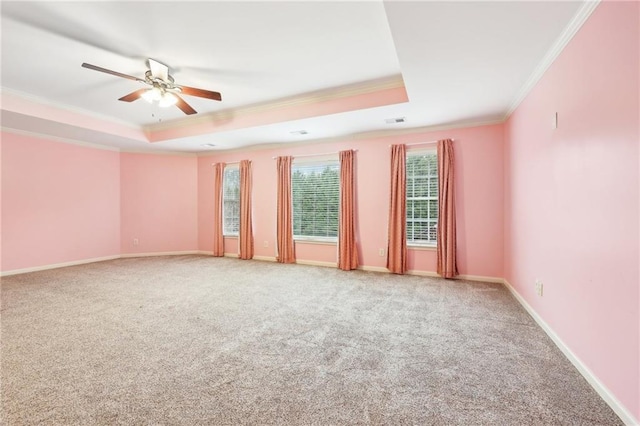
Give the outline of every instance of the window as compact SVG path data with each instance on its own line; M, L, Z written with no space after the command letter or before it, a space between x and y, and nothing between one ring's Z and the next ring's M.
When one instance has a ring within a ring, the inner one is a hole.
M223 236L237 236L239 232L239 219L240 187L240 182L239 167L235 165L225 167L223 181Z
M438 214L438 186L437 155L435 151L408 152L406 164L406 197L407 225L406 229L408 245L436 245L436 238Z
M338 233L339 194L340 189L339 172L339 161L325 161L322 162L292 164L292 194L293 216L293 231L294 239L307 239L336 241Z

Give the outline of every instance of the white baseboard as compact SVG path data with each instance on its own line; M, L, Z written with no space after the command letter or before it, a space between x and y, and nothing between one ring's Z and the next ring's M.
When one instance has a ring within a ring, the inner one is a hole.
M470 281L487 282L503 284L504 281L503 278L486 276L472 275L458 275L453 279L468 280ZM414 270L409 270L405 273L408 275L433 277L437 278L442 277L434 271ZM370 266L362 266L358 268L359 270L368 271L390 273L390 272L386 267Z
M191 250L189 251L180 251L158 252L136 253L128 253L120 255L119 257L124 258L149 257L160 256L166 256L189 255L196 254L200 253L196 250Z
M481 282L486 282L504 284L504 278L486 276L472 275L466 275L458 275L451 279L458 280L463 280ZM408 275L423 276L433 277L438 278L442 277L436 272L432 271L412 270L408 270L407 273Z
M337 263L335 262L316 261L312 260L303 260L297 259L295 263L297 264L313 266L317 266L328 267L337 268Z
M45 265L34 267L5 271L1 272L0 276L8 276L27 273L73 266L91 263L104 261L117 259L121 257L120 255L114 255L102 257L85 259L61 263Z
M407 270L406 273L408 275L420 276L437 277L441 277L437 273L432 271L412 270Z
M371 272L375 272L390 273L389 269L385 267L369 266L362 265L357 268L359 270Z
M187 251L152 252L140 253L128 253L104 257L87 259L56 264L45 265L36 267L0 272L0 276L7 276L71 266L121 258L188 255L195 254L213 256L213 251L193 250ZM459 275L456 279L462 279L476 281L492 282L503 283L503 279L499 278L471 275ZM330 262L299 259L294 263L304 265L330 267L337 268L337 262ZM437 273L431 271L409 270L406 274L421 276L440 277ZM358 270L389 273L390 272L386 267L368 266L359 266ZM274 262L278 261L276 257L268 256L254 256L253 260ZM224 253L224 257L235 258L239 257L239 253Z
M123 258L149 257L160 256L188 255L201 253L198 251L172 251L170 252L161 252L139 253L130 253L101 257L77 260L68 262L44 265L34 267L5 271L0 272L0 277L8 276L40 271L60 268L98 262Z
M239 254L238 253L234 253L226 252L220 257L239 258ZM195 254L211 256L213 256L213 251L207 251L199 250L195 252Z
M620 402L594 374L571 350L515 289L511 285L505 278L502 281L504 285L529 314L575 367L600 396L622 420L626 425L633 426L640 425L640 423Z
M503 284L504 282L504 278L486 276L470 275L459 275L454 278L454 279L467 280L471 281L486 282L496 283Z
M631 426L640 425L640 423L620 402L594 374L571 350L515 289L511 285L506 279L492 277L472 275L458 275L457 279L476 281L502 283L537 323L600 396L622 420L625 424ZM212 252L195 250L191 251L181 251L146 253L131 253L79 260L0 272L1 277L60 268L123 258L183 255L195 254L212 255ZM297 260L296 264L331 267L337 267L337 263L305 260ZM372 266L359 266L358 270L387 273L391 272L386 267ZM409 270L406 274L419 276L440 277L437 273L431 271ZM276 262L276 258L271 256L254 256L253 260ZM224 257L236 258L240 256L236 253L225 253Z
M277 258L272 256L255 256L254 255L253 260L264 261L273 262L277 262Z

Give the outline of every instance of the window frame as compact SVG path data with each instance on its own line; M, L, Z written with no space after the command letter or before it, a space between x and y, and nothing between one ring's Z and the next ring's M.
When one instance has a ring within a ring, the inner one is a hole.
M428 203L430 201L435 201L437 208L436 213L439 209L438 178L438 165L437 150L433 148L422 149L409 151L406 154L406 172L405 181L407 190L405 194L406 212L405 224L406 228L405 235L406 235L407 247L411 247L421 249L435 249L437 246L437 232L434 240L430 240L410 239L408 234L410 220L413 224L418 223L433 223L433 226L437 227L439 218L431 218ZM435 157L435 175L431 174L426 175L410 176L408 164L410 157L426 156L427 155ZM431 194L427 196L415 197L409 197L408 192L411 178L414 192L416 178L425 178L428 180L427 185L427 189L434 176L436 181L436 190L435 197ZM427 201L427 218L416 218L414 209L409 210L410 201Z
M223 184L222 207L222 215L223 233L223 237L238 237L239 235L240 210L239 206L240 202L240 183L239 168L239 164L229 164L225 166L223 174ZM238 230L234 232L235 231L229 231L226 226L227 220L227 213L225 207L225 201L227 201L227 187L226 183L227 179L227 173L232 171L237 171L238 175L238 195L237 199L233 198L229 199L232 201L237 201L238 205L238 217L237 215Z
M340 200L340 163L338 158L334 155L311 158L294 159L291 170L291 190L292 212L292 232L294 242L328 244L335 244L338 240L338 236ZM336 220L336 237L326 236L300 235L295 235L296 225L296 216L294 198L294 179L293 177L297 166L302 167L314 167L312 166L325 167L330 166L335 167L338 174L338 193L337 198L338 208Z

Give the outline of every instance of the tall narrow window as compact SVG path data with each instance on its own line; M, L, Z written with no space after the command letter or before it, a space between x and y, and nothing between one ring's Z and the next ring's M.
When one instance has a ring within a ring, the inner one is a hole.
M237 236L239 233L240 211L240 177L238 165L229 165L224 169L223 204L223 234L226 236Z
M318 162L293 164L292 171L293 239L305 239L337 241L340 194L340 179L339 164L338 160Z
M407 153L406 166L406 205L407 223L406 232L408 245L427 245L432 246L436 245L438 214L438 184L437 157L436 150Z

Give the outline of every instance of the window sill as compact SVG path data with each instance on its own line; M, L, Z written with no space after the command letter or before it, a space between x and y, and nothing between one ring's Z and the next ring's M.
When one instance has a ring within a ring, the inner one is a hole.
M328 245L336 245L337 243L337 239L316 239L312 237L308 237L310 238L294 238L294 243L297 244L299 243L304 244Z
M223 238L232 239L237 239L240 237L237 235L223 235Z
M423 251L421 250L428 251L434 251L438 248L437 247L436 245L432 245L408 244L406 248L410 250L414 250Z

